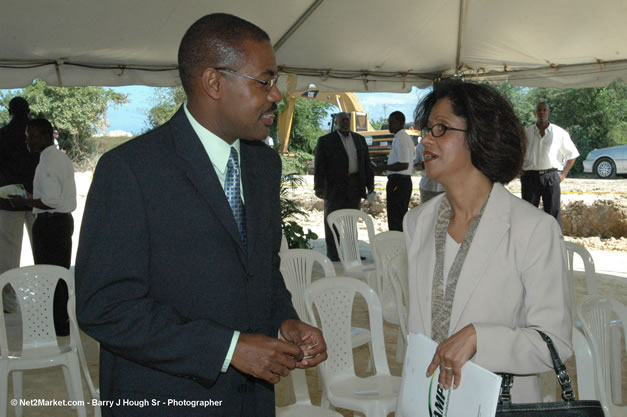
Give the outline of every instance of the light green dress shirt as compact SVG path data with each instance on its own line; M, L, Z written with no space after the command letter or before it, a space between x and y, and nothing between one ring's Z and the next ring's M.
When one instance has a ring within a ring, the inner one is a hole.
M192 127L199 138L204 148L212 163L214 169L222 187L224 188L228 161L230 154L231 147L233 147L237 150L238 160L238 165L240 161L240 143L239 138L231 145L226 142L201 125L191 114L187 108L187 102L184 103L184 111ZM228 351L221 371L226 372L230 364L240 333L239 331L234 331L230 346ZM240 181L240 195L244 203L244 195L242 181Z

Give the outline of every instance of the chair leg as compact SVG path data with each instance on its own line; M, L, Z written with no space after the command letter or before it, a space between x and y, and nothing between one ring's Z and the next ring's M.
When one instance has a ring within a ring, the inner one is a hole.
M13 371L12 374L13 391L13 395L14 399L18 400L17 405L16 403L15 410L15 417L22 417L23 413L23 406L19 402L19 400L23 398L23 371Z
M68 391L69 396L72 397L72 391L74 399L80 403L84 404L84 397L82 383L79 360L77 355L73 355L68 358L68 365L67 369L69 378ZM78 417L86 417L86 408L83 404L83 406L76 406ZM66 380L66 385L68 382Z
M72 385L71 376L70 376L68 367L62 365L62 369L68 395L68 397L71 402L75 402L76 400L75 394L73 388L72 390ZM73 406L70 408L74 409L77 408Z
M325 388L322 391L321 404L321 408L331 409L335 409L334 408L328 399Z
M7 409L9 405L8 398L8 379L9 375L5 365L7 365L0 362L0 417L7 417Z
M397 363L402 364L404 360L405 346L405 341L402 334L400 327L397 330L397 337L396 354L396 358L395 358Z

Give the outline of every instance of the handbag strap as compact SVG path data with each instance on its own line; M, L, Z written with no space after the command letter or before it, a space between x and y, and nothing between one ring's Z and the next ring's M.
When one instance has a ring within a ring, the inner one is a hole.
M564 401L575 401L575 396L571 384L571 380L563 363L560 358L550 337L541 331L536 329L536 330L547 344L552 360L555 373L562 390L562 397ZM505 372L502 376L501 390L499 397L499 404L507 404L511 403L511 388L513 384L514 375Z

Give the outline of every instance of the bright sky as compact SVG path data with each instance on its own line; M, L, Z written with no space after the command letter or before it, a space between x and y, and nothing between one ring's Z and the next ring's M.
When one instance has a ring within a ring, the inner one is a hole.
M135 134L140 134L147 128L146 115L153 104L152 98L154 94L155 88L142 86L129 86L125 87L114 87L113 90L122 93L127 94L129 103L116 109L108 109L107 118L110 126L108 130L122 130ZM392 112L398 110L404 113L408 121L412 119L414 109L419 99L426 91L415 88L409 93L400 94L394 93L356 93L359 99L373 121L386 116Z

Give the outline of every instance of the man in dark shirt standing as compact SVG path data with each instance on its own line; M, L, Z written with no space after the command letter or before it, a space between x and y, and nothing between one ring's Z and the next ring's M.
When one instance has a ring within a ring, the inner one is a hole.
M33 181L35 170L39 160L39 153L29 153L26 144L25 130L30 110L28 102L22 97L14 97L9 103L9 113L11 120L6 126L0 129L0 186L16 184L22 184L29 193L33 193ZM7 199L0 199L0 273L20 266L20 260L24 227L25 225L30 237L32 228L35 218L30 207L14 205ZM16 312L17 306L13 290L7 287L3 290L4 310L8 312Z

